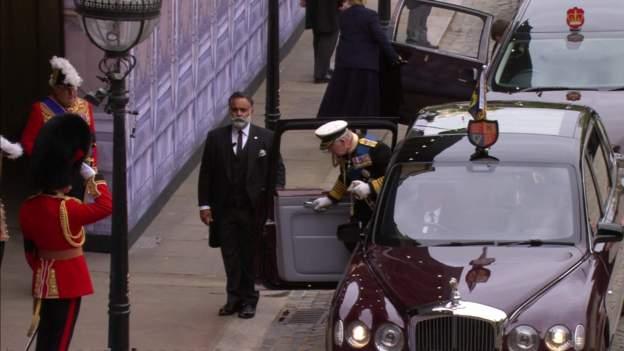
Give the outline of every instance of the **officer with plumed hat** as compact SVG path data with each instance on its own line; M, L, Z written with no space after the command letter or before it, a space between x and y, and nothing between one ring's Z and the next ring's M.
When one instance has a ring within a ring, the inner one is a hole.
M34 143L31 160L31 176L39 193L23 202L19 212L19 220L24 240L26 259L33 272L32 279L32 292L35 302L32 325L28 333L32 338L37 333L37 350L68 350L79 310L82 296L93 294L93 287L82 247L85 241L85 226L109 216L112 212L112 200L106 182L95 178L96 171L85 163L91 148L91 131L88 124L79 116L68 113L56 116L42 126ZM75 177L82 178L88 193L94 200L89 204L68 195Z
M21 142L25 154L31 157L37 136L42 126L56 116L69 113L84 120L89 127L91 138L90 144L91 151L89 155L85 155L85 163L97 171L97 147L95 141L95 121L93 115L93 108L91 104L77 95L78 89L83 81L75 68L66 58L54 56L50 59L51 71L48 81L51 91L50 95L32 105L26 126L22 133ZM79 187L78 179L71 194L82 199L84 195L84 189Z
M314 200L312 204L313 208L318 211L328 207L340 201L348 192L353 196L351 217L352 223L361 229L367 224L371 216L374 203L383 183L385 171L391 157L391 149L381 141L371 135L362 136L349 129L346 120L336 120L325 123L315 130L315 134L320 140L320 149L331 152L335 165L340 167L340 174L333 187L327 194ZM339 230L338 235L341 240L341 231Z

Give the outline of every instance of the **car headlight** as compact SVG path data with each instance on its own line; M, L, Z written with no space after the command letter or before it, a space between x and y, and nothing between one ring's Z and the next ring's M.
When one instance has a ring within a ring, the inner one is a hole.
M537 332L533 327L526 325L521 325L514 328L509 334L507 338L507 342L508 346L511 351L534 351L538 350L539 346L540 340L539 336Z
M334 341L337 346L342 346L344 339L344 325L341 319L338 319L334 326Z
M552 351L562 351L567 350L573 346L571 339L571 334L568 328L562 325L555 325L548 330L545 337L545 343L548 349Z
M378 351L393 351L402 350L404 343L404 339L402 330L394 324L388 323L383 323L377 330L375 334L375 345Z
M354 348L363 348L369 343L370 339L370 332L367 326L360 321L355 321L349 325L346 331L345 337L349 345Z

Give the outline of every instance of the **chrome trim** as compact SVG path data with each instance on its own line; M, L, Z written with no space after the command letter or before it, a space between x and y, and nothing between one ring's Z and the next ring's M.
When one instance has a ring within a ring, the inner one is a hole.
M504 324L507 320L507 316L505 312L496 308L477 303L469 302L458 300L451 300L443 304L432 305L422 308L417 308L417 314L412 316L409 321L408 331L409 349L415 351L416 343L416 328L419 323L425 321L439 318L452 316L462 318L471 319L488 323L494 328L494 345L496 350L502 350L504 331Z
M579 260L567 270L560 275L555 279L550 282L543 287L523 303L517 307L511 315L510 314L509 320L513 320L517 319L520 313L525 310L526 306L531 304L537 299L542 297L546 292L548 290L571 274L571 272L575 270L586 261L590 254L586 253L581 256Z

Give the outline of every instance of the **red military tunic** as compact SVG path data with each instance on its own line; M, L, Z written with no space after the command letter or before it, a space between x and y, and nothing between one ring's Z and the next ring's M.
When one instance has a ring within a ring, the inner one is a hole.
M22 134L21 143L26 154L30 156L32 152L36 138L41 128L48 120L56 115L44 102L40 101L33 104L29 116L26 126ZM92 147L91 156L87 158L85 162L97 170L97 150L95 140L95 124L92 105L87 101L78 97L70 108L63 108L61 104L57 102L51 96L46 99L50 99L55 103L59 109L82 116L89 126L94 139Z
M20 210L19 217L24 239L33 243L36 250L26 254L26 258L33 271L33 280L32 285L34 297L43 299L62 298L72 298L93 294L93 287L85 258L81 253L79 256L66 259L48 259L40 257L39 253L65 253L72 250L80 252L85 239L84 225L93 223L108 216L112 213L112 199L106 183L99 180L96 184L99 195L95 194L94 203L83 203L76 198L60 195L40 194L32 197L25 201Z

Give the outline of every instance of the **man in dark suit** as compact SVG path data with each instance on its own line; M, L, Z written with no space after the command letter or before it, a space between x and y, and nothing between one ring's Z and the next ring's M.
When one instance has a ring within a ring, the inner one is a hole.
M338 10L344 0L300 0L300 5L306 8L306 29L312 29L313 33L314 67L314 83L328 83L331 77L330 68L330 60L335 48L338 37Z
M254 264L255 243L267 215L267 203L273 186L283 187L285 182L285 170L280 158L276 179L269 179L270 169L269 156L273 149L273 132L251 124L253 109L253 99L239 92L235 92L229 99L229 105L231 116L231 125L211 130L207 136L199 175L198 194L201 221L210 226L209 243L211 247L220 247L227 277L227 303L218 311L221 316L237 313L240 318L253 318L259 295L254 286L255 275Z

